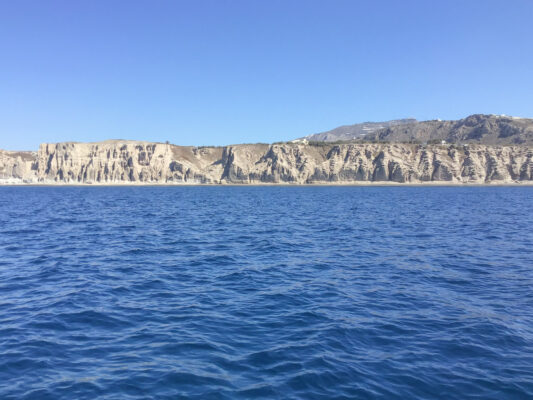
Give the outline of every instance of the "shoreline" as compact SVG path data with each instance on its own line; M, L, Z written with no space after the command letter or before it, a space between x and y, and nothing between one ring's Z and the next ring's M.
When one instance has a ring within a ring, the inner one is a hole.
M115 182L111 183L64 183L54 182L32 183L0 182L0 187L243 187L247 186L260 187L362 187L533 187L533 181L490 182L442 182L437 181L421 182L409 182L403 183L397 182L377 181L373 182L369 181L360 182L310 183L292 183L288 182L284 183L220 183L170 183L166 182L162 183L146 182L139 183L129 182L119 183Z
M0 151L0 185L75 186L226 186L230 185L277 186L498 186L533 185L533 147L495 147L476 145L464 150L449 146L434 145L425 147L403 144L376 144L312 146L304 145L242 145L219 148L192 148L141 142L115 141L98 143L70 143L42 144L36 154L10 154Z

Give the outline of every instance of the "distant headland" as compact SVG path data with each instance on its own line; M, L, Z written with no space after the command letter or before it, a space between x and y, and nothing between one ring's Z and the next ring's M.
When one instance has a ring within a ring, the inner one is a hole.
M212 184L455 184L533 184L533 120L499 115L473 115L457 121L418 121L410 119L351 125L287 142L270 144L245 144L216 147L196 147L138 141L114 140L92 143L67 142L41 145L37 151L0 151L0 184Z

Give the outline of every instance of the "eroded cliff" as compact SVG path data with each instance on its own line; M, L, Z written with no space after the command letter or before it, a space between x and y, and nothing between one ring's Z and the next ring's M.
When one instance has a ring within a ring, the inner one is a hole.
M95 143L72 143L42 144L37 153L0 151L0 183L81 184L118 184L125 183L168 184L179 183L198 184L221 183L255 184L266 183L292 183L296 184L388 182L405 183L439 182L458 183L533 183L533 148L526 146L496 146L474 145L467 146L396 144L352 144L330 145L280 144L269 145L265 144L240 145L221 147L183 147L170 144L115 140Z

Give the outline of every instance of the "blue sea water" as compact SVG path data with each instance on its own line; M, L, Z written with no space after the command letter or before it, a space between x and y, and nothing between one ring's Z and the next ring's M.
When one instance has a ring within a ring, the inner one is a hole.
M520 399L533 398L533 187L0 187L0 399L238 399L243 398L316 399Z

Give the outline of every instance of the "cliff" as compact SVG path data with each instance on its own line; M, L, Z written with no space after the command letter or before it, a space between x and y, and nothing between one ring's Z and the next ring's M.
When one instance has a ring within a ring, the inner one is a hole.
M33 152L5 151L0 149L0 183L8 183L37 182L37 172L32 169L36 167L36 159L37 153Z
M349 184L375 182L418 183L429 182L482 184L487 183L533 183L533 147L523 146L499 146L471 145L467 146L398 144L343 144L339 145L267 144L240 145L221 147L185 147L168 144L130 141L108 141L95 143L72 143L42 144L37 153L0 151L0 183L79 184L119 184L123 183L160 184L186 183L190 184L231 183L245 184L276 183L310 184L330 183Z

